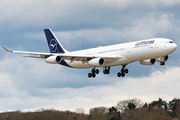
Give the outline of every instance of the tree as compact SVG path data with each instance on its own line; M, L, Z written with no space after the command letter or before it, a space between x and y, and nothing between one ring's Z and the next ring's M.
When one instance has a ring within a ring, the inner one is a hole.
M163 100L161 99L163 98L158 98L160 99L156 101L152 101L149 105L149 108L159 108L157 107L167 110L167 102Z
M135 104L130 102L130 104L129 102L127 107L130 109L131 109L135 110L136 106Z
M168 106L169 104L168 108L168 111L169 115L173 117L180 118L180 99L174 98L171 102L170 100Z
M126 109L128 109L135 108L133 109L139 108L143 106L143 102L139 99L135 98L134 99L130 99L121 101L118 102L116 107L118 110L118 111L122 112Z
M115 107L111 107L110 109L109 107L108 120L120 120L121 118L120 111L119 113Z
M88 118L90 120L106 120L107 116L107 108L103 107L98 107L90 109L90 114Z
M86 110L82 108L77 108L75 111L76 113L81 114L86 114Z
M109 114L116 113L117 111L118 110L114 107L110 107L112 108L109 108Z

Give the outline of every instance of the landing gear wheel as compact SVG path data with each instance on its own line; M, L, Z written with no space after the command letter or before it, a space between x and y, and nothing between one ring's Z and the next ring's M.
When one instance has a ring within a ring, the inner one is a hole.
M106 70L106 74L109 74L111 72L108 70Z
M118 77L121 77L122 74L119 72L117 74Z
M109 74L110 72L110 71L106 69L107 70L103 70L104 75L105 74Z
M125 73L122 73L122 77L125 77Z
M125 73L127 74L129 71L128 69L125 69L124 72Z
M106 70L103 70L103 73L106 74L107 74Z
M95 73L95 69L93 69L92 68L91 73Z
M95 71L96 74L99 74L99 70L97 68Z
M160 65L163 66L165 65L165 62L160 62Z
M95 78L96 76L96 74L94 73L92 73L92 77Z
M89 72L88 77L91 78L92 76L91 72L90 74Z

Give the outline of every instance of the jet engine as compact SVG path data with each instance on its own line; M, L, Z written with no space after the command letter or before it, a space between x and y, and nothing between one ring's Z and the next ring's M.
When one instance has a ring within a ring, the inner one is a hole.
M103 58L95 58L91 60L88 62L89 65L94 66L100 66L104 65L105 61Z
M168 56L157 58L156 57L156 62L166 62L168 60L169 56L167 55Z
M140 63L141 65L145 65L150 66L155 64L156 60L154 59L149 59L147 60L141 60Z
M57 64L61 62L62 58L61 60L61 56L52 56L48 57L45 61L47 63L53 64Z

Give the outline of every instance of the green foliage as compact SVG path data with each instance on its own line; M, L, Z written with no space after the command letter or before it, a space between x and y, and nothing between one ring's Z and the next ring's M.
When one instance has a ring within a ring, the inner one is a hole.
M173 117L174 118L178 118L179 117L180 119L180 99L175 98L171 101L169 101L169 105L168 110L169 115Z
M164 109L167 110L167 102L163 100L162 101L162 97L161 99L160 97L158 101L152 101L149 105L150 108L159 107Z
M112 108L109 108L108 118L111 118L108 120L121 120L121 118L120 111L119 113L115 107L110 107Z
M178 114L174 111L168 111L168 114L173 118L177 118L178 116Z
M129 102L127 107L130 109L134 109L135 111L136 105L135 104L130 102L130 104Z
M117 111L118 110L114 107L110 107L112 108L109 108L109 114L116 113Z
M176 110L177 106L177 102L180 101L180 99L174 98L173 100L169 102L169 110L174 111Z

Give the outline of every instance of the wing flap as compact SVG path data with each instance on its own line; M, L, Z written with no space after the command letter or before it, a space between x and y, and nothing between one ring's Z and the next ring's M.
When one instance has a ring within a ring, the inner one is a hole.
M22 57L35 58L42 58L44 57L36 56L22 56Z

